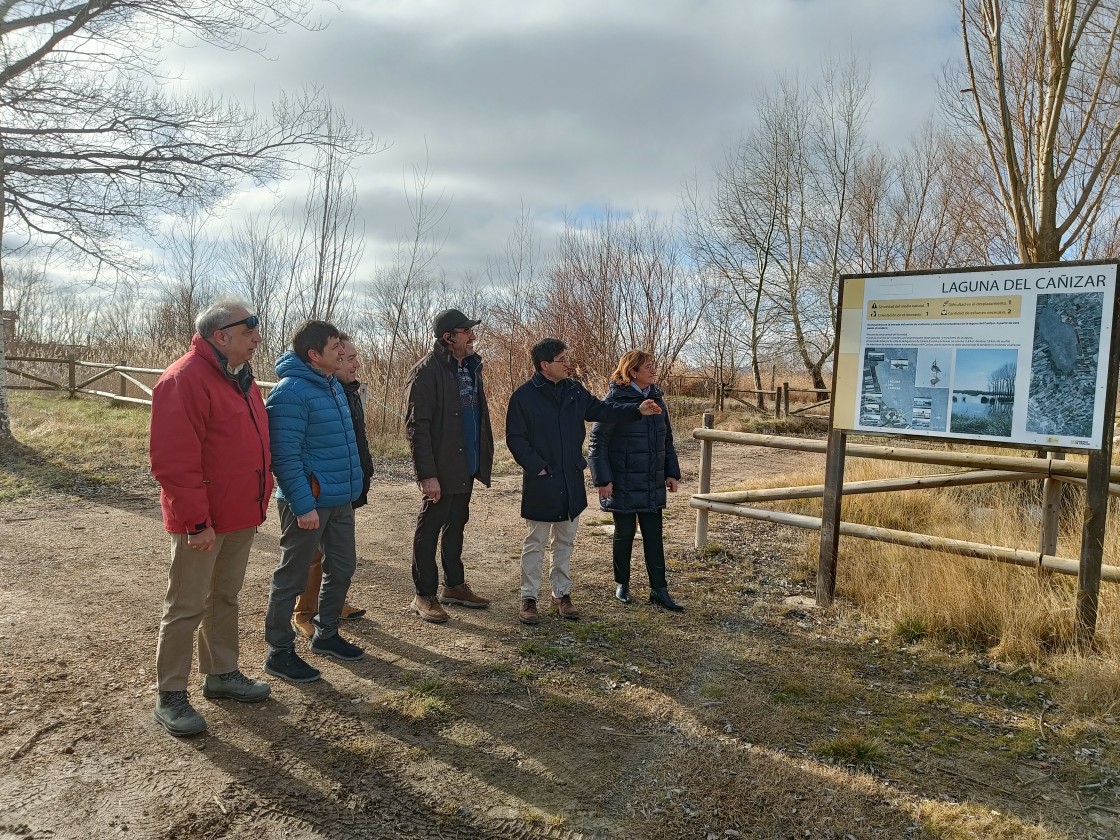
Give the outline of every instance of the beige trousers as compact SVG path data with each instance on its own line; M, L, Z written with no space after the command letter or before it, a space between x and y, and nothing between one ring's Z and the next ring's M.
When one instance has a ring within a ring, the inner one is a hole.
M157 646L156 661L157 684L160 691L187 690L193 656L195 635L197 629L199 670L202 675L227 673L237 668L239 650L238 627L238 596L242 586L256 528L216 535L215 545L210 551L202 552L189 547L186 534L172 534L172 559Z
M579 516L570 521L548 522L525 520L527 527L521 558L521 597L537 599L541 584L542 565L546 547L551 551L549 576L552 595L558 598L571 593L570 564L579 521Z

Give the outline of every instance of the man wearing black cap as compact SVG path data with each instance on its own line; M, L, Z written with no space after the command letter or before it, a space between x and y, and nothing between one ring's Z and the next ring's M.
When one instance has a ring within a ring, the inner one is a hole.
M414 537L412 571L416 595L410 607L423 621L445 623L449 616L440 604L453 604L475 608L486 608L490 601L474 593L466 581L462 560L463 532L469 517L469 505L475 478L489 487L494 451L490 418L481 373L482 359L474 350L475 328L480 322L453 308L439 313L432 322L436 345L411 371L406 381L406 430L417 480L423 499ZM439 575L435 558L438 542L443 570L443 589L438 594Z

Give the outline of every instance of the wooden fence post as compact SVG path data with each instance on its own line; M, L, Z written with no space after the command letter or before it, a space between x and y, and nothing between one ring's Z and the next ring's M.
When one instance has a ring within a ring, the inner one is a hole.
M713 441L703 440L701 444L701 455L698 476L698 493L703 494L709 493L711 489L711 470ZM698 509L696 517L695 546L699 550L705 547L708 540L707 534L709 512L705 509ZM714 415L706 411L703 416L703 428L710 429L714 427Z
M1040 560L1038 572L1042 576L1050 576L1051 572L1041 565L1041 555L1055 555L1057 551L1061 501L1063 493L1062 483L1048 475L1043 482L1042 516L1040 526L1039 548ZM1065 460L1065 452L1047 452L1048 458L1055 460Z
M1084 510L1084 518L1075 612L1075 641L1079 650L1088 651L1092 647L1095 635L1099 601L1099 592L1104 550L1104 538L1109 496L1108 490L1111 444L1109 439L1103 452L1093 452L1089 454Z
M782 409L782 393L780 388L775 388L774 395L775 414L775 418L780 418Z
M127 380L123 372L119 372L119 376L118 395L123 397L127 395ZM127 366L127 360L122 360L117 363L121 367Z
M788 382L784 382L782 387L783 393L784 415L787 419L790 415L790 400L789 393L790 391Z
M816 587L816 602L822 607L832 604L835 591L840 530L844 467L846 451L846 432L834 428L830 430L826 458L818 568Z
M66 357L67 361L68 375L68 398L74 399L76 395L76 356L72 353L68 353Z

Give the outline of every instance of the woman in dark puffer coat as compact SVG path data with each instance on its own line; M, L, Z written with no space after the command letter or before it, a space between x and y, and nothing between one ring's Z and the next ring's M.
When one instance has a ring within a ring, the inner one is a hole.
M649 602L679 613L685 609L669 595L665 573L662 512L667 502L666 491L676 492L681 475L667 410L660 389L653 383L658 370L650 353L633 349L622 356L612 376L605 402L611 405L637 405L648 397L661 406L662 414L646 416L635 422L619 423L597 422L592 426L588 458L593 482L598 489L601 509L613 513L615 529L613 541L613 563L617 600L630 604L629 586L631 554L637 527L641 528L645 561L650 587Z

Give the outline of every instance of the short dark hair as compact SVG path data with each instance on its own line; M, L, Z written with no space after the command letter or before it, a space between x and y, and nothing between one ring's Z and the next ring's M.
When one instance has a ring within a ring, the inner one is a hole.
M338 328L326 321L309 319L298 327L292 339L292 349L302 360L310 364L309 351L313 349L320 353L323 352L331 338L339 338L340 334Z
M567 347L561 340L549 337L538 341L531 349L531 355L534 366L535 372L541 372L541 363L551 361L559 354L565 351Z

